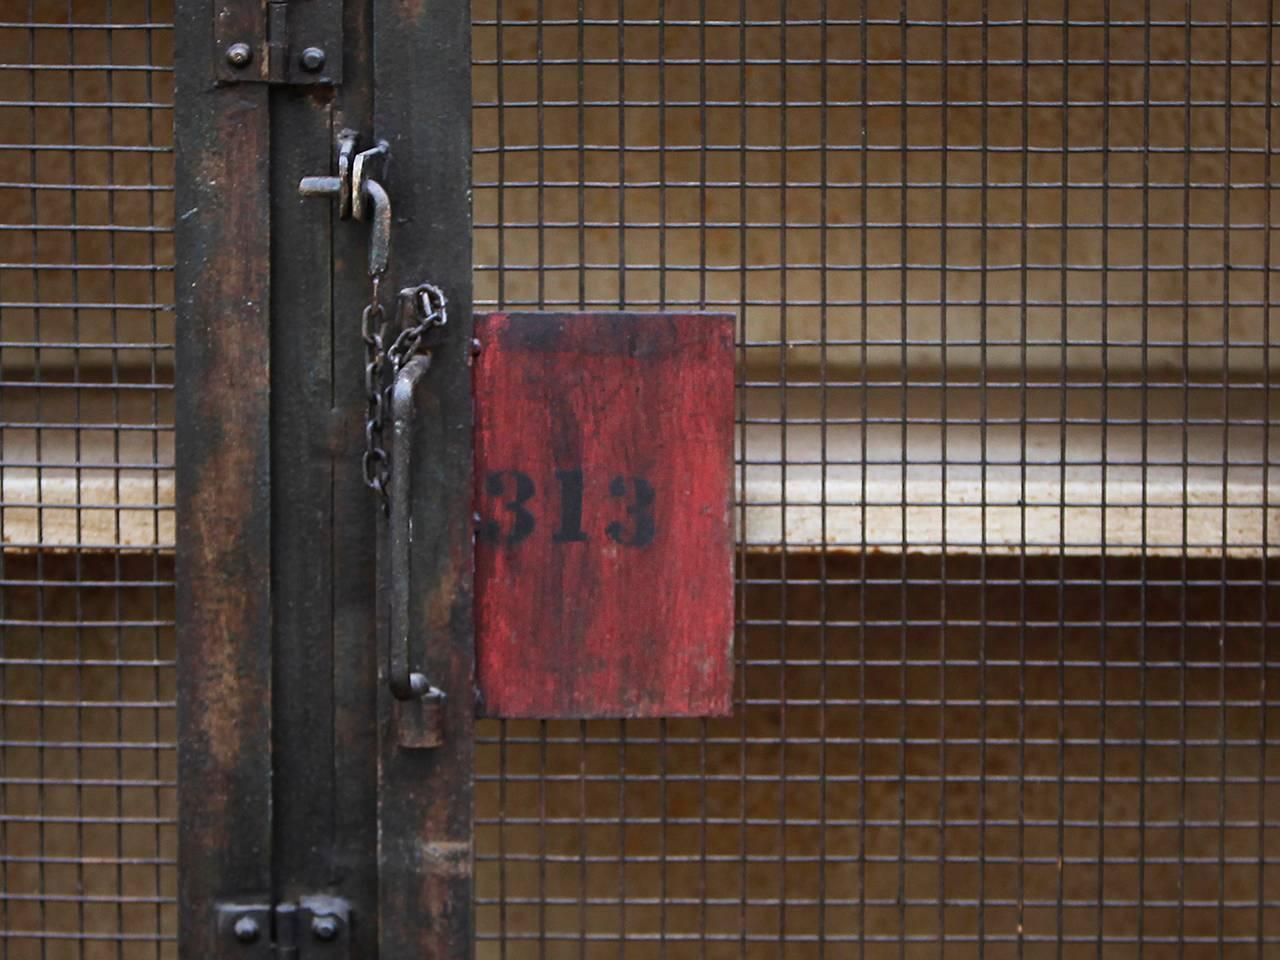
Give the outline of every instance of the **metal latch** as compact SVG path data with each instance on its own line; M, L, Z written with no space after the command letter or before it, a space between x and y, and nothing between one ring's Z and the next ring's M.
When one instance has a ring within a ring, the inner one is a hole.
M440 419L433 395L419 388L430 365L431 333L447 327L448 305L444 290L429 281L400 290L390 317L379 298L379 284L388 266L391 220L390 196L377 178L385 176L389 147L385 141L358 153L356 132L344 129L337 139L337 174L302 177L298 187L301 196L335 199L339 219L371 220L369 255L370 300L361 312L361 336L366 346L365 387L368 405L362 462L366 485L378 493L382 516L389 519L391 603L386 662L388 684L395 699L399 746L409 749L433 748L442 744L445 696L415 664L410 609L412 514L410 500L415 423L421 406L431 407L429 420L438 426ZM389 455L382 441L389 411L393 449Z
M223 902L217 904L215 913L221 957L241 957L245 960L349 960L351 953L351 910L346 900L326 895L315 895L273 905L251 902Z
M307 0L301 3L282 0L222 0L214 6L213 43L213 67L215 78L224 83L254 82L307 85L340 83L342 79L343 11L341 0Z
M356 153L357 136L353 131L343 130L338 137L338 175L305 176L299 182L299 193L305 197L333 198L337 200L339 218L371 219L368 272L371 277L379 277L385 272L389 255L391 220L390 198L382 184L374 177L372 168L376 162L385 165L388 153L388 144L382 140L368 150Z

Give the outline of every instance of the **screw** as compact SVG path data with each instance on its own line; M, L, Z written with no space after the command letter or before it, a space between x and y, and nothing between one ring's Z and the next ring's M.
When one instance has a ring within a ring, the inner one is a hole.
M257 920L251 916L246 915L239 917L234 926L234 933L238 941L245 944L253 943L259 938L260 930Z
M311 927L313 935L320 941L332 941L338 936L339 928L338 920L334 916L328 915L318 915L313 918Z
M234 68L241 69L247 66L252 61L252 51L249 45L243 42L237 42L230 45L226 48L225 54L227 62Z
M326 55L324 50L318 47L313 46L305 48L301 55L301 64L304 69L310 72L317 72L322 69L326 61Z

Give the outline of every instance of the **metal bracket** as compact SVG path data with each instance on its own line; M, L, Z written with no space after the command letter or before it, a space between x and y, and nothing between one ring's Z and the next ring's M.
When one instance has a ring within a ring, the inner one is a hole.
M215 916L218 929L219 956L239 960L351 960L351 910L346 900L326 895L312 895L270 906L260 902L223 902L216 905Z
M336 84L342 81L343 39L342 0L222 0L215 7L213 30L213 67L215 79L224 83L254 82L303 85Z

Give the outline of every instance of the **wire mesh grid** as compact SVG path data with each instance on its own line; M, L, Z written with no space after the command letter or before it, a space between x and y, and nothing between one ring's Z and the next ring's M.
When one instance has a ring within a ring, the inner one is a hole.
M478 0L474 5L476 302L506 309L731 309L740 318L737 701L731 720L483 724L477 764L479 955L507 957L1264 956L1277 946L1276 562L1272 212L1275 10L1268 2L892 2L825 0Z
M4 2L0 6L0 457L2 468L0 586L0 957L150 957L174 954L174 810L172 480L171 38L166 0Z
M740 318L738 701L733 719L699 722L484 724L477 767L479 954L489 956L1269 955L1277 942L1276 698L1272 214L1275 11L1268 3L787 3L633 0L628 4L475 2L477 302L506 307L732 309ZM0 6L0 308L3 462L0 689L0 940L6 957L171 954L173 933L172 524L169 9L160 2L29 3Z

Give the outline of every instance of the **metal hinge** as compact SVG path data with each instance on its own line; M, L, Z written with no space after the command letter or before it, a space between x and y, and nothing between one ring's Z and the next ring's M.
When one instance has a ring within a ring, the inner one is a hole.
M240 960L349 960L351 955L350 908L344 899L325 895L315 895L273 905L256 902L221 902L216 905L216 922L218 927L219 957Z
M213 70L217 81L228 83L253 82L309 85L338 83L342 80L343 13L341 0L268 0L221 0L215 6L213 30Z

